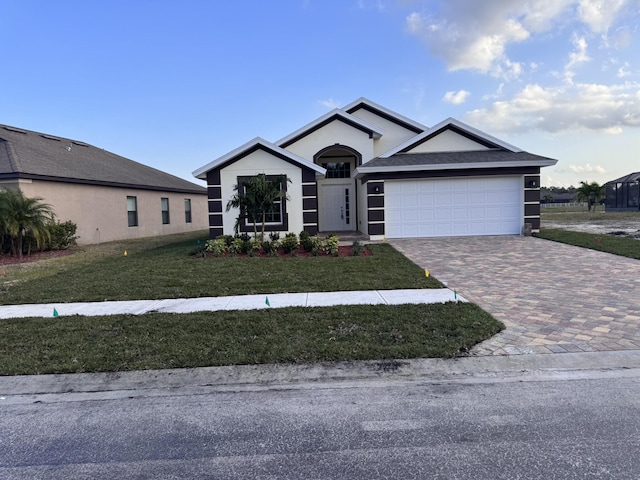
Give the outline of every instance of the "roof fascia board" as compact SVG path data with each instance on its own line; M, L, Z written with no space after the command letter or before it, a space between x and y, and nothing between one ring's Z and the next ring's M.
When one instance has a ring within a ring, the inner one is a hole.
M413 131L418 134L428 130L428 127L405 116L391 110L364 97L361 97L341 109L350 114L357 110L359 107L367 110L403 127Z
M539 167L554 166L558 161L553 159L542 160L524 161L486 162L446 164L420 164L412 165L390 166L371 167L361 166L355 169L352 175L353 178L358 178L364 175L374 173L401 172L424 171L450 170L490 168L527 167L535 166Z
M336 119L340 120L367 133L373 138L380 138L384 132L380 129L364 121L357 117L347 113L339 109L335 109L319 117L315 120L277 141L276 145L280 147L285 148L318 129Z
M280 157L286 157L291 161L304 167L309 168L323 175L327 172L325 169L272 143L265 140L260 137L256 137L239 147L216 159L204 166L192 172L193 176L200 179L206 180L206 176L207 172L225 164L232 160L245 155L259 148L261 148Z

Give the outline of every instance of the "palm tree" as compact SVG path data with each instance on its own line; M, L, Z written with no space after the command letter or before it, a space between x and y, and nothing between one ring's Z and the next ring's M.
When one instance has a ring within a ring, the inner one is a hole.
M25 197L21 191L5 190L0 192L0 231L9 237L11 248L11 254L18 257L22 257L24 240L27 235L33 238L38 246L50 237L47 226L54 218L52 207L42 202L43 198L37 197L31 198ZM27 253L30 254L30 245Z
M595 213L597 203L604 197L605 193L605 187L600 185L596 182L592 182L589 184L583 181L580 181L581 186L576 189L576 199L579 201L588 201L588 211L592 211L591 210L592 205Z
M254 225L254 238L257 238L257 226L259 222L262 226L260 239L264 242L264 236L267 214L275 212L278 206L278 200L285 201L289 199L284 188L284 182L291 181L284 176L279 176L273 179L269 179L265 174L259 174L241 182L234 186L235 193L228 202L225 210L228 211L232 208L238 208L240 212L235 227L237 233L240 224L243 220L247 220Z

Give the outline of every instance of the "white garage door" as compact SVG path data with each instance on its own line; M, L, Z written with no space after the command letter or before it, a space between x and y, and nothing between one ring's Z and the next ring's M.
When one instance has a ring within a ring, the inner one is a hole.
M523 220L522 177L487 177L485 178L467 178L389 181L385 181L385 227L386 237L391 238L486 235L520 234Z

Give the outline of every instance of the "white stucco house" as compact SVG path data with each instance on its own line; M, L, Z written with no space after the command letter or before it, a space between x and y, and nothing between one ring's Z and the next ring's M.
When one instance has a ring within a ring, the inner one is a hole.
M196 170L192 175L207 182L210 238L233 233L239 211L226 211L226 205L240 181L253 175L286 176L288 181L281 184L290 198L268 219L267 230L283 232L361 232L372 239L417 237L521 234L526 224L536 231L540 224L540 168L556 164L557 160L528 153L451 117L430 128L364 98L360 98L343 108L333 110L277 141L271 142L258 137ZM253 225L242 224L240 230L253 232Z

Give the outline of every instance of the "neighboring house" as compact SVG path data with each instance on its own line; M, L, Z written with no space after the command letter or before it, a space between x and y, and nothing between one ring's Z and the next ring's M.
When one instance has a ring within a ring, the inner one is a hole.
M208 229L206 188L82 142L8 126L0 125L0 188L19 189L28 197L41 197L52 206L58 220L63 222L69 220L77 224L78 243L87 244Z
M285 175L290 182L283 183L289 198L269 220L268 230L283 232L334 232L359 231L373 239L446 236L521 234L526 222L536 231L540 225L540 168L556 164L556 160L528 153L454 119L450 118L430 128L366 99L361 98L341 109L335 109L274 143L256 138L193 172L194 176L207 181L209 201L209 231L212 238L222 234L232 234L239 211L226 211L226 204L243 178L263 173L269 176ZM240 224L241 231L253 231L253 226Z
M640 211L640 172L635 172L609 182L605 183L605 211Z

